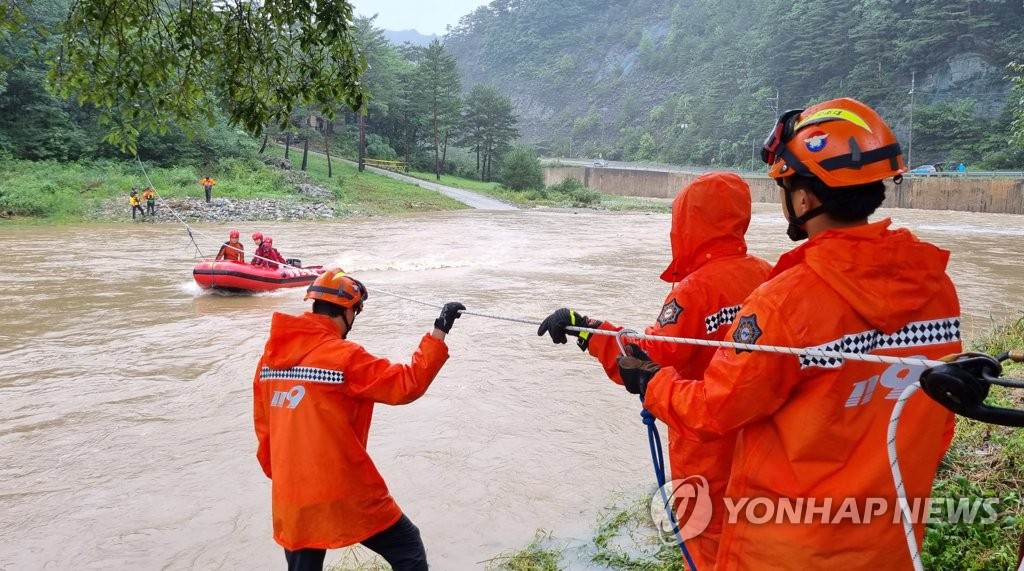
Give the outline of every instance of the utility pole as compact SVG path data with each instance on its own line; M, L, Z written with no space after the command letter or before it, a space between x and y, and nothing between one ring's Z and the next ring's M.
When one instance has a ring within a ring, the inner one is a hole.
M772 119L775 120L779 117L779 91L780 90L776 89L776 94L774 98L770 98L766 99L770 109L772 109L773 113Z
M912 169L912 147L913 125L914 94L915 90L915 78L916 72L912 70L912 80L909 94L910 96L910 109L909 132L908 140L907 163L907 168Z

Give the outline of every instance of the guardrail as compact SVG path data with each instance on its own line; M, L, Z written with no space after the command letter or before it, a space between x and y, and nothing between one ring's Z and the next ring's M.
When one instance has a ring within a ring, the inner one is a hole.
M399 172L408 172L409 170L407 161L397 161L365 158L363 163L367 166Z
M637 170L663 172L701 173L711 171L727 171L753 178L767 178L766 168L762 170L753 170L731 167L666 165L668 164L611 161L604 165L596 166L592 160L567 159L563 158L546 158L541 160L543 167L568 166L602 168L625 170ZM904 173L904 177L949 177L998 178L1011 178L1024 179L1024 171L969 171L963 172L940 171L925 173Z

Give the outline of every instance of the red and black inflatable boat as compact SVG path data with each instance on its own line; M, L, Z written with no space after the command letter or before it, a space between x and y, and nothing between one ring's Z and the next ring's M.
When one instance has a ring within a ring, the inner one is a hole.
M281 264L275 269L254 266L248 263L226 260L217 261L208 259L195 264L193 271L194 280L202 289L213 289L231 292L254 292L274 290L284 288L308 286L324 271L322 266L299 267L298 260L289 260L296 265Z

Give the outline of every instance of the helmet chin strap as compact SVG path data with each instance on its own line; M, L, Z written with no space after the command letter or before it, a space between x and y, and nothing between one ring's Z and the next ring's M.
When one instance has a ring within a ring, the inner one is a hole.
M341 318L344 322L346 326L345 332L342 336L342 339L347 339L347 334L351 331L354 320L351 323L346 317L347 311L341 314Z
M825 212L824 205L820 205L806 212L801 216L797 216L795 210L792 200L792 190L784 187L785 193L785 202L788 214L789 223L787 229L787 235L793 241L800 241L808 238L808 234L806 230L803 226L811 219Z

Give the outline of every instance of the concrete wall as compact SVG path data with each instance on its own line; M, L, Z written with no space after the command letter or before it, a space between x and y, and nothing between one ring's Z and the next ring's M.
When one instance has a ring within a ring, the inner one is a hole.
M1024 180L1010 178L951 177L908 177L899 186L889 185L884 206L933 210L948 210L1020 214L1024 214ZM643 197L674 198L680 189L697 177L700 173L652 171L595 167L560 166L556 167L545 167L545 185L555 184L569 178L575 178L588 187L603 193ZM772 179L765 177L744 177L751 188L753 202L779 202L778 188Z

